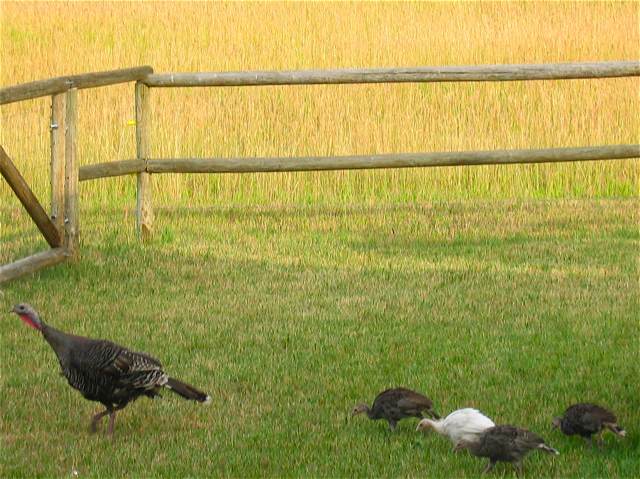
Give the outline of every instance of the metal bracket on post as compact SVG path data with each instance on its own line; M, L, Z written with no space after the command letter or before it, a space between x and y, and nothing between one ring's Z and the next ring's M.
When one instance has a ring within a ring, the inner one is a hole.
M62 93L51 96L51 110L50 139L51 149L50 170L51 192L51 212L50 216L58 231L61 237L64 237L64 226L63 222L64 212L65 156L65 129L66 103L66 94Z

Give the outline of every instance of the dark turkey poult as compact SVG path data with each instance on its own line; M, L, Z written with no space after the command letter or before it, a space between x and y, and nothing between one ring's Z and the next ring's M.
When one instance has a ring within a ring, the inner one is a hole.
M366 404L357 404L352 411L352 416L364 413L372 420L385 419L388 421L390 429L394 430L399 420L409 417L424 418L423 412L435 419L439 419L438 414L433 411L433 405L431 400L425 396L417 392L404 388L393 388L381 392L375 399L371 407Z
M626 436L626 431L617 424L617 419L614 413L600 406L589 403L580 403L568 407L563 416L554 418L552 424L554 427L558 428L567 436L578 435L593 446L593 435L597 435L598 446L602 445L602 433L607 429L621 437Z
M90 429L95 432L100 421L104 416L109 415L109 434L113 434L116 412L141 396L154 398L162 388L167 388L186 399L207 403L211 400L208 395L189 385L168 376L162 369L161 363L156 359L144 353L131 351L110 341L93 339L67 334L44 323L34 309L26 304L17 304L12 310L29 326L40 331L57 356L64 376L72 387L78 390L86 399L102 403L106 409L93 416Z
M486 430L479 436L477 441L460 440L455 448L456 451L466 448L475 456L489 458L489 463L482 473L490 471L497 462L508 462L512 464L519 476L522 472L522 460L531 450L538 449L554 454L560 454L557 450L545 444L544 440L536 434L527 430L509 425L499 425Z

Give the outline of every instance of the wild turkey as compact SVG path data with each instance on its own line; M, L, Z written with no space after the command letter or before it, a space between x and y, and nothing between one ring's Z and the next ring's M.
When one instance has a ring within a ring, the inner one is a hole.
M365 404L357 404L352 411L352 416L364 413L372 420L385 419L388 421L390 429L394 430L398 421L404 418L411 417L423 418L423 411L433 418L438 419L440 418L433 410L433 405L431 400L423 395L414 391L404 388L393 388L381 392L375 399L371 408Z
M460 440L454 450L466 448L474 455L480 457L487 457L490 461L483 473L490 471L497 462L511 462L519 476L522 472L522 460L532 449L540 449L551 454L560 454L557 450L546 445L543 439L534 433L527 430L509 425L499 425L485 430L479 437L477 441Z
M18 304L12 310L29 326L40 331L45 339L57 355L62 371L70 386L78 390L86 399L102 403L106 409L92 417L91 430L95 432L100 421L104 416L109 415L109 434L113 434L116 412L143 395L152 398L159 395L159 390L164 387L187 399L205 403L211 401L208 395L189 385L170 377L163 372L161 363L156 359L144 353L134 352L107 340L98 340L66 334L44 323L34 309L26 304Z
M440 434L447 437L455 446L459 441L464 440L471 442L477 441L480 435L487 429L495 426L494 422L489 418L476 409L468 408L464 408L452 412L443 419L435 420L426 418L421 420L417 426L416 431L427 431L431 429Z
M607 429L621 437L626 436L626 431L617 424L617 419L614 413L598 405L587 403L573 404L565 411L563 416L554 418L552 423L554 427L558 428L566 435L580 435L587 442L593 446L593 435L597 434L597 440L599 447L602 443L602 433Z

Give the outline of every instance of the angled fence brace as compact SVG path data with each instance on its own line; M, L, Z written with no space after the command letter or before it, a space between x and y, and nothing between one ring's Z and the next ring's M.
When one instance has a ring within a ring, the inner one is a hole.
M36 198L30 188L2 147L0 145L0 172L14 192L49 244L53 249L30 256L6 265L0 266L0 283L10 280L45 267L59 263L66 259L65 249L61 246L62 240L58 230Z
M50 246L55 248L61 245L61 238L54 224L52 223L47 214L30 188L3 148L0 145L0 172L16 195Z

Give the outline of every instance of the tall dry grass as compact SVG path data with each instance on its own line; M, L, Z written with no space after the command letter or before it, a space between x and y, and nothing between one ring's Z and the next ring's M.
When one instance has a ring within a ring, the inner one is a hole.
M638 3L149 3L2 3L2 82L7 85L53 76L150 64L159 72L251 70L627 60L638 60ZM154 118L152 155L159 157L317 155L594 145L639 142L638 79L610 79L503 83L178 89L153 89ZM627 196L637 194L637 167L632 160L606 163L259 175L168 175L154 178L157 204L260 203L403 201L439 198L569 196ZM81 164L135 157L132 84L84 91L80 95L79 155ZM2 106L1 142L42 197L48 196L48 99L42 99ZM83 201L105 204L132 200L135 182L129 177L82 184ZM8 187L0 182L0 199L11 202Z

